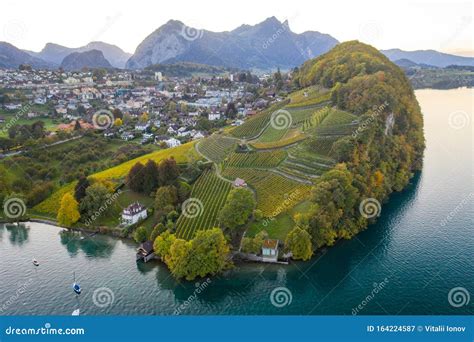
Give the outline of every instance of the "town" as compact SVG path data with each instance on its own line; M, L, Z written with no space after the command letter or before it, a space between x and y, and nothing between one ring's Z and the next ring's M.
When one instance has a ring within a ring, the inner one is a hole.
M15 126L42 121L46 136L53 137L60 133L68 133L79 128L85 130L102 129L103 137L143 144L156 144L163 148L174 147L186 142L202 138L227 125L237 126L242 124L245 118L255 115L257 111L267 107L274 102L281 101L285 94L277 91L273 75L265 74L258 77L247 72L233 73L203 77L169 77L165 74L148 70L130 71L97 69L74 72L59 70L34 70L27 66L20 66L19 70L0 70L0 148L4 153L27 144L15 131ZM107 126L95 127L93 117L96 112L109 116ZM281 90L283 82L279 73L277 88Z

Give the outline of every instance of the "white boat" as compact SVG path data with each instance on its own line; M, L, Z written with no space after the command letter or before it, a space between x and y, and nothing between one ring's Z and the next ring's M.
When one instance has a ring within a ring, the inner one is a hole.
M71 315L74 316L79 316L80 314L80 309L77 309L73 311Z
M39 262L35 259L34 260L34 257L32 261L33 265L38 266L39 266Z

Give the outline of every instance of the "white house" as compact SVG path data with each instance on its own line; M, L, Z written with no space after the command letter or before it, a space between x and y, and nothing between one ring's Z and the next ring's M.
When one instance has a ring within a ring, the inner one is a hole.
M221 117L220 113L209 113L208 116L208 120L211 121L219 120Z
M178 139L172 138L169 139L164 142L169 146L167 147L176 147L180 145L181 145L181 143Z
M278 247L279 241L274 239L265 239L262 245L262 261L267 262L273 262L277 261L278 257Z
M136 202L131 204L126 208L122 210L122 224L127 225L132 225L138 222L139 221L147 218L147 209L138 202Z

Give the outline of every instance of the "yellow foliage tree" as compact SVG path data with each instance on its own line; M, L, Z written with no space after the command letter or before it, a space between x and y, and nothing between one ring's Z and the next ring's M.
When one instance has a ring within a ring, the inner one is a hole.
M148 118L148 113L145 112L141 115L140 120L142 122L147 122L149 117Z
M122 119L118 118L116 120L115 118L114 125L114 126L118 126L118 127L123 125L123 123Z
M78 208L78 203L72 195L71 193L66 193L62 198L60 207L57 216L58 223L63 226L70 226L78 221L80 217L80 214Z

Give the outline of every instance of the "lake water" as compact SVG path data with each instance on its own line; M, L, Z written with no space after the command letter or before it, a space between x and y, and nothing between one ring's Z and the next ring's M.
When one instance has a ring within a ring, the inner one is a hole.
M467 304L467 293L474 297L473 234L473 155L472 126L473 90L458 89L454 90L420 90L416 92L424 115L427 146L423 171L414 177L410 186L403 192L392 195L389 203L384 205L378 222L352 240L343 241L311 261L294 263L288 266L245 264L209 281L177 283L159 262L135 263L134 243L105 236L82 237L45 224L30 223L30 229L0 227L0 315L69 315L78 307L84 315L188 314L326 314L348 315L357 314L473 314L473 299ZM84 290L79 297L72 292L73 272ZM41 264L38 268L32 265L32 258L38 259ZM452 289L455 294L449 302L449 294Z

